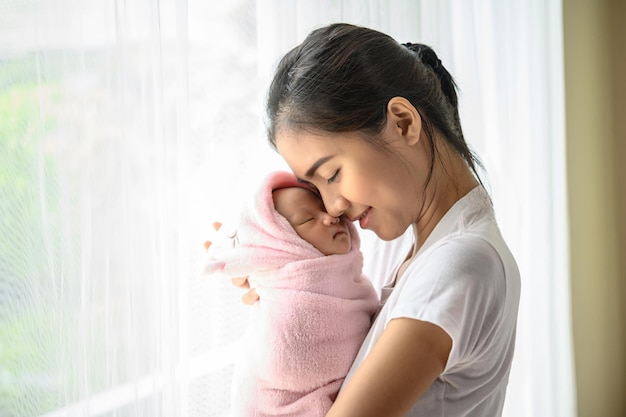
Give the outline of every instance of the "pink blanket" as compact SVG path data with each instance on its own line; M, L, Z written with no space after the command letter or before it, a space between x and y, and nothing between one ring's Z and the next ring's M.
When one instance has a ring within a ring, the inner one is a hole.
M207 267L207 272L223 271L230 276L250 276L251 285L257 289L260 299L252 308L249 325L243 343L243 349L235 368L232 390L233 417L270 416L324 416L332 404L360 346L367 333L378 305L377 296L369 280L362 275L362 256L359 250L359 237L353 225L349 224L353 247L348 254L326 256L298 236L287 220L275 211L272 200L272 190L292 186L302 186L291 173L276 172L269 175L252 201L243 211L237 231L237 246L212 258Z

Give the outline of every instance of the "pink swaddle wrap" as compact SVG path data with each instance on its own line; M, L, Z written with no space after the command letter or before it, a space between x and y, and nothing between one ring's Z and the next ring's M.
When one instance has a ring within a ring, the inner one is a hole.
M353 246L348 254L325 256L310 244L299 237L288 221L275 210L271 190L295 186L303 187L292 174L285 172L273 172L263 182L261 188L249 205L244 208L237 230L238 245L211 258L206 268L207 273L221 271L231 276L250 276L251 285L255 287L261 299L252 308L249 324L243 342L244 349L235 368L232 390L232 417L271 416L313 417L325 415L335 399L339 389L370 327L372 318L378 307L378 298L369 280L362 275L363 260L359 247L360 242L355 226L348 224Z

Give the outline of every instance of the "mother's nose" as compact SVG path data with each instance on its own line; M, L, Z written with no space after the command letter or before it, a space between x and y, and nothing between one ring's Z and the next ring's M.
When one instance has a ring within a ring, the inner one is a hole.
M324 203L325 207L329 215L333 217L338 218L342 216L346 211L350 205L349 201L340 195L336 195L326 196L322 196Z

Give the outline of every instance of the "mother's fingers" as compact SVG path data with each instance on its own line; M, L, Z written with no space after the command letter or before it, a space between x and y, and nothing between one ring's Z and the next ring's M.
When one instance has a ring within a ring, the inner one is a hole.
M247 276L245 277L239 277L231 278L231 282L236 286L245 289L249 289L250 287L249 281Z
M242 300L245 304L250 305L254 304L256 302L260 299L259 295L256 293L255 289L251 289L242 296ZM231 282L236 286L243 289L249 289L250 285L248 277L237 277L235 278L231 278Z
M260 298L254 289L252 289L242 296L242 300L245 304L250 305L254 304L255 302L259 301Z

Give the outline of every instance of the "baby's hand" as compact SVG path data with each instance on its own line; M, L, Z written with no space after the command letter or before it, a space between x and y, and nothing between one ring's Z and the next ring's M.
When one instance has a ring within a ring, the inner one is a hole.
M224 249L224 246L232 248L236 243L236 233L216 233L216 242L210 240L206 240L203 245L208 254L212 245L215 245L213 249L219 251ZM236 286L240 288L249 290L242 297L242 301L246 304L251 305L258 301L259 297L255 290L250 288L248 277L237 277L231 278L231 282ZM215 232L217 232L222 228L222 223L218 222L214 222L212 225ZM225 241L224 237L230 240L227 244Z

